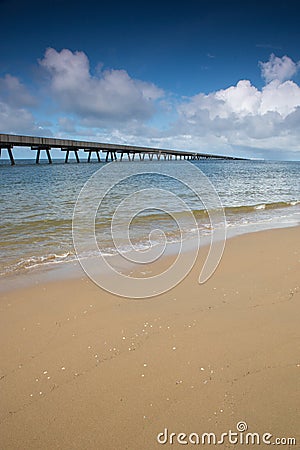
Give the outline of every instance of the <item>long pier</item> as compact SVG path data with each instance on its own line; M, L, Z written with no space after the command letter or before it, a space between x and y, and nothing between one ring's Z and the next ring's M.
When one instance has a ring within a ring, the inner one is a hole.
M83 152L83 154L87 154L87 162L90 162L93 155L97 157L97 162L119 161L123 160L125 154L130 162L134 160L137 155L142 162L147 154L148 160L153 160L154 156L159 160L175 160L179 159L190 160L215 159L232 160L244 160L244 158L226 156L186 151L135 146L94 142L70 140L53 138L4 134L0 134L0 158L3 149L7 150L11 165L15 164L13 152L14 147L27 147L36 152L36 163L40 163L40 157L43 150L46 154L49 164L52 164L51 149L60 149L65 155L65 164L69 161L70 154L74 155L78 164L80 162L79 151Z

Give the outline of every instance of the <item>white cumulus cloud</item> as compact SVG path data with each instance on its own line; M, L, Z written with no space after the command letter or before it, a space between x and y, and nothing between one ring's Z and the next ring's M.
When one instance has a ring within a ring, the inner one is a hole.
M2 132L9 133L28 133L33 132L35 123L34 118L30 112L23 108L15 108L11 106L4 102L0 102L0 118L1 128Z
M11 106L20 107L35 106L36 101L30 93L24 84L22 84L18 78L7 73L4 77L0 78L0 100L4 101Z
M285 81L283 84L277 81L273 81L265 86L260 90L253 86L249 80L241 80L234 86L205 95L201 93L192 97L187 101L179 105L178 110L180 117L185 117L189 123L197 123L199 118L203 118L204 111L211 121L223 119L237 120L241 121L246 117L253 116L257 116L261 117L268 112L275 112L280 114L284 118L293 112L300 106L300 87L292 81Z
M273 54L271 54L269 61L265 62L259 62L261 69L262 76L267 83L272 81L277 80L281 82L289 79L293 77L296 73L299 68L299 62L295 62L290 58L286 55L282 57L277 57Z
M30 133L35 134L37 129L36 122L32 113L29 108L37 106L37 101L29 92L25 85L16 77L9 74L4 75L6 76L0 78L0 120L2 132L9 133Z
M88 58L84 52L75 52L65 49L59 52L49 47L40 63L47 71L50 76L52 95L64 110L75 114L82 118L102 121L113 120L126 121L132 119L141 120L149 118L155 113L155 101L163 96L164 92L152 83L131 78L125 70L103 70L92 76Z
M273 69L274 78L260 89L253 86L249 80L240 80L236 85L207 94L200 93L187 99L177 106L178 119L172 130L181 136L192 136L191 142L196 142L199 149L208 150L210 143L214 141L214 148L220 147L219 153L223 149L244 147L256 151L270 152L275 151L284 154L289 151L299 153L300 131L300 86L292 80L283 81L292 71L278 69L275 77L275 68ZM271 56L269 62L273 61L275 57Z

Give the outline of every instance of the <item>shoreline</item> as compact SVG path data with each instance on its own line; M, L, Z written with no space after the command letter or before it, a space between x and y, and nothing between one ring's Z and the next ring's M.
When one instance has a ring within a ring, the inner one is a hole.
M300 223L300 209L298 184L299 164L291 164L276 162L243 164L242 162L220 162L212 160L188 164L187 168L180 160L167 166L163 161L137 161L127 166L128 173L141 170L151 174L141 178L139 188L150 187L157 188L157 183L162 186L166 193L175 188L175 198L168 200L168 209L174 213L175 221L168 217L167 211L156 209L148 211L147 204L141 206L146 208L131 226L130 236L134 243L143 251L148 244L147 233L159 226L166 234L168 241L180 240L176 220L180 219L184 239L189 240L198 227L202 235L209 234L210 225L203 203L191 194L190 189L179 182L183 175L190 183L190 169L200 170L213 184L226 213L229 234L237 234L267 228L280 227ZM19 166L18 171L4 170L2 182L4 202L1 207L2 215L2 261L0 266L1 280L5 281L11 274L25 272L30 278L44 269L54 273L54 277L59 276L60 267L64 267L64 260L71 268L75 258L71 232L75 201L84 186L97 172L99 166L82 165L80 171L77 164L65 165L63 169L59 166ZM111 239L110 222L114 205L121 204L126 195L136 188L133 180L113 189L114 195L107 198L97 215L97 239L102 251L109 255L115 253L115 247ZM93 256L96 252L87 241L81 252L87 256ZM119 165L113 163L110 170L113 177L123 176ZM130 250L126 236L121 236L119 244L125 252ZM152 234L154 245L161 243L163 239L162 234ZM269 182L270 173L281 182L272 188ZM98 188L105 189L107 177L101 176ZM193 211L197 225L190 224L188 211ZM177 197L187 202L182 211L178 204ZM91 206L97 197L88 195L87 204ZM149 196L150 203L155 206L156 199L154 193ZM161 179L161 174L156 178L156 172L166 172L166 179ZM56 181L56 188L54 193L52 182L54 176ZM122 213L121 222L126 219L126 213ZM218 223L213 228L218 229Z
M125 299L106 293L84 276L79 279L53 281L1 294L0 338L5 344L2 350L0 369L1 397L0 428L2 449L9 450L62 448L69 450L88 448L102 448L108 450L152 450L160 447L155 437L166 428L171 432L214 432L220 434L236 427L237 422L245 420L251 432L270 433L275 437L295 437L299 444L300 361L298 345L300 339L299 322L299 246L300 226L246 234L228 240L222 260L215 274L203 286L197 283L199 268L198 264L177 287L160 296L139 300ZM175 445L166 444L165 448L182 448Z
M57 280L70 280L79 279L86 276L85 272L81 266L75 252L74 259L66 261L42 263L34 266L23 269L18 272L11 272L1 275L1 282L0 294L14 290L16 288L26 288L41 282L47 283ZM272 227L270 222L250 223L244 225L240 225L236 227L226 227L226 236L225 249L228 241L245 235L271 231L276 230L292 229L300 226L300 222L280 221L282 222L274 222ZM177 254L181 242L173 242L168 244L167 253L162 255L163 265L173 256ZM210 235L202 235L200 238L200 251L204 251L209 247ZM191 252L195 245L195 239L185 238L186 248L185 252ZM136 267L131 263L127 272L130 270L139 271L139 266L137 263ZM117 259L116 255L108 255L108 259ZM156 247L160 247L159 243Z

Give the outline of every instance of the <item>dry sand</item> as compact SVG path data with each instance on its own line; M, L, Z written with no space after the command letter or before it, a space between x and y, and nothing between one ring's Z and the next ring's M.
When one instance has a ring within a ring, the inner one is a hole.
M159 297L142 300L123 299L107 294L82 275L82 279L41 283L25 289L12 291L1 295L0 336L1 344L0 385L1 398L0 415L0 450L71 449L90 450L147 450L164 447L156 442L156 435L166 427L171 433L212 432L219 434L235 428L238 421L247 421L249 432L270 433L275 437L295 437L300 445L300 314L299 245L300 227L255 233L231 239L227 244L224 256L216 273L205 285L197 285L198 265L180 285ZM219 448L244 448L226 441ZM164 448L183 448L175 444L166 444Z

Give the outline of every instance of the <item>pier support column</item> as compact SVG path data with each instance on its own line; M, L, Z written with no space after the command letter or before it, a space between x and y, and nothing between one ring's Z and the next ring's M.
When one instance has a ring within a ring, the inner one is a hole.
M98 162L101 162L100 154L100 150L85 150L85 152L88 152L88 157L87 162L89 163L91 160L93 152L94 153L96 153L97 158Z
M8 154L10 161L11 165L15 165L15 161L14 159L12 150L13 146L12 145L8 145L6 146L0 147L0 156L1 158L2 149L7 149Z
M77 163L80 163L80 160L78 154L78 148L62 148L61 151L65 151L66 153L65 159L65 163L68 163L69 157L71 151L73 152Z
M49 164L52 164L52 162L51 158L50 151L49 149L46 149L46 152Z
M116 152L111 151L107 151L106 156L106 157L105 161L108 162L109 156L112 162L116 160L117 160L116 153Z
M10 147L7 147L8 154L10 159L11 165L15 165L15 163L12 151L12 146L8 146Z
M34 146L30 149L37 151L36 158L36 164L39 164L40 161L41 151L44 150L46 151L46 153L49 165L50 164L52 164L52 161L50 152L51 148L50 147L40 146Z

